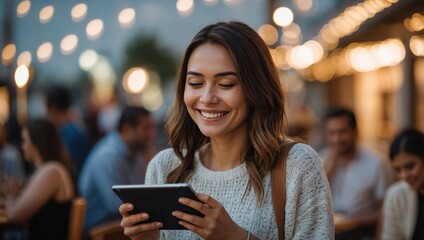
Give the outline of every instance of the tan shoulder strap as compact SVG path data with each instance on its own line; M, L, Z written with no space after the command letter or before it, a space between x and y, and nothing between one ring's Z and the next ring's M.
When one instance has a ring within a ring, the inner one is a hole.
M280 156L275 163L271 171L271 182L273 203L278 230L278 239L283 240L285 235L285 231L284 227L285 221L285 214L286 192L286 165L288 154L292 146L298 142L290 140L288 141L284 141L281 146L280 151Z

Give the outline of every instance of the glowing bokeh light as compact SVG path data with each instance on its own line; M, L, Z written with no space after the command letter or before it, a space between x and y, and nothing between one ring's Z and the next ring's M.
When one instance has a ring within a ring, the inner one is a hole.
M71 11L71 16L73 21L76 22L81 22L87 15L87 9L88 9L86 4L85 3L81 3L74 6Z
M299 11L304 12L308 12L312 9L314 2L314 0L294 0L294 4Z
M30 52L29 51L25 51L23 52L18 56L17 60L17 64L18 66L20 65L24 65L28 67L31 65L32 60L32 56Z
M186 17L191 15L194 10L194 1L192 0L177 0L176 5L177 10L179 15L183 17Z
M424 56L424 39L417 36L412 36L410 40L410 41L409 45L412 53L416 56Z
M265 24L261 26L260 26L258 30L258 33L267 45L271 45L277 42L278 38L278 33L274 26L273 26L269 24Z
M299 25L295 23L293 23L283 28L283 30L281 40L282 43L292 45L297 45L301 42L302 36L301 29Z
M47 23L53 18L54 12L54 7L51 5L45 7L40 10L39 17L40 23Z
M312 50L305 46L301 45L293 48L288 52L287 56L287 60L288 62L293 68L298 69L303 69L309 66L313 63L314 57Z
M16 85L18 88L22 88L26 86L28 82L29 78L29 72L28 67L24 65L19 65L15 71L14 76Z
M97 52L91 49L88 49L81 53L80 57L79 58L79 64L80 68L86 71L92 69L98 60L99 56L98 56Z
M30 11L31 3L29 0L25 0L23 1L22 1L18 4L17 9L17 16L21 18L25 17L29 12Z
M16 45L12 43L8 43L3 49L2 54L2 63L5 65L10 65L13 61L14 58L16 54Z
M118 20L120 24L121 27L128 27L132 25L134 23L135 19L135 10L132 8L126 8L121 11L118 16Z
M104 27L103 21L100 19L94 19L87 24L86 29L87 38L90 40L96 40L102 35Z
M293 13L289 8L285 7L280 7L275 10L273 14L273 21L279 26L285 27L286 26L290 25L293 21L294 17Z
M8 119L9 119L10 113L10 92L8 88L8 86L2 85L4 86L0 86L0 123L5 124Z
M66 36L61 40L60 47L62 54L67 55L68 55L74 52L77 47L78 43L78 37L74 34L70 34Z
M145 89L149 82L149 76L148 72L144 68L138 67L134 68L132 68L127 71L124 76L122 82L124 88L127 92L135 94L140 93Z
M324 52L323 48L321 44L314 40L309 40L303 45L307 47L312 50L313 56L313 63L315 63L319 61L323 58Z
M41 45L40 46L37 50L37 57L39 61L39 62L43 63L49 61L51 57L53 54L53 46L50 42L46 42Z
M367 72L376 69L377 64L374 59L372 54L371 53L367 48L363 47L357 47L353 49L352 49L349 55L350 64L353 69L359 72Z

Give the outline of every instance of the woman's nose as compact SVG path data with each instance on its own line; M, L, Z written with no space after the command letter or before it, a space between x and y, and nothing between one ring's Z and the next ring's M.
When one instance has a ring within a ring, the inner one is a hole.
M213 88L211 87L206 87L202 93L200 97L200 102L204 104L211 104L216 103L218 102L218 98Z

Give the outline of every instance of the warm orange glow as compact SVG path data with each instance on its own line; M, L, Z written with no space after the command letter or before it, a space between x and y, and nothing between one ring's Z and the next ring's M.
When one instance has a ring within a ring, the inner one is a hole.
M40 13L39 14L40 23L47 23L53 18L54 12L54 7L50 5L41 9Z
M86 17L87 13L87 9L88 9L86 4L85 3L81 3L74 6L71 11L72 20L75 22L81 22Z
M126 8L121 11L118 16L118 20L122 28L123 27L127 27L131 26L134 22L135 18L135 10L132 8Z
M5 65L10 65L13 61L14 58L16 54L16 45L12 43L9 44L8 44L3 48L2 55L2 63Z
M424 56L424 38L423 38L416 36L412 36L410 40L410 41L409 45L412 53L416 56Z
M23 52L18 56L17 63L18 67L20 65L24 65L28 67L31 65L32 57L31 53L29 51L25 51Z
M283 28L282 37L281 42L285 44L292 45L297 45L301 42L302 38L302 36L301 29L299 25L295 23L293 23Z
M191 15L194 10L194 1L192 0L177 0L176 5L177 10L180 16L185 17Z
M46 43L41 44L37 51L37 57L39 61L39 62L43 63L49 61L53 53L53 46L50 42L46 42Z
M314 0L294 0L293 2L297 9L302 12L309 12L312 8L314 4Z
M135 94L140 93L145 89L149 82L149 76L148 72L144 68L138 67L134 68L132 68L126 72L123 78L122 83L124 88L127 92Z
M261 26L260 26L258 30L258 33L267 45L271 45L277 42L278 38L278 33L274 26L273 26L269 24L265 24Z
M96 51L92 50L93 49L89 49L87 50L86 50L82 53L81 54L79 58L79 64L80 68L86 71L90 70L95 66L98 61L99 57Z
M90 40L96 40L100 37L103 32L104 26L103 21L100 19L96 19L91 21L87 24L86 29L87 38Z
M78 43L78 37L74 34L69 34L63 38L60 44L60 47L62 54L67 55L68 55L74 52L77 47Z
M29 12L30 11L31 3L29 0L25 0L23 1L22 1L18 4L17 9L17 16L21 18L25 17Z
M293 68L298 69L303 69L313 64L314 57L311 49L302 45L293 48L288 52L287 59L288 62Z
M15 71L15 72L14 76L16 85L18 88L22 88L26 86L28 82L29 78L29 71L27 67L28 66L23 65L19 65Z
M281 45L276 48L276 51L278 51L280 56L281 56L281 59L278 60L276 64L279 69L286 70L290 70L291 68L287 61L287 55L289 51L292 47Z
M323 58L324 52L323 48L321 45L321 44L314 40L308 40L304 45L304 46L309 48L313 54L313 61L311 62L315 63L319 61Z
M293 13L289 8L285 7L280 7L275 10L273 14L273 19L274 23L280 26L284 27L290 25L293 21L294 17Z
M350 35L358 29L362 23L371 18L376 14L382 11L387 8L391 7L398 0L366 0L355 5L347 8L340 14L336 17L332 19L320 29L318 38L322 44L325 50L330 50L336 48L338 44L340 38Z
M334 75L335 74L334 69L331 64L327 61L323 61L321 62L317 62L319 63L313 65L312 70L312 71L314 78L318 80L318 81L325 82L330 80Z

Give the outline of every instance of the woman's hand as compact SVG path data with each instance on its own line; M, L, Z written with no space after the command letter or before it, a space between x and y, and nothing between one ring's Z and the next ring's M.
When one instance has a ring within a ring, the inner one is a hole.
M159 229L164 225L159 222L145 223L140 224L138 223L149 219L148 213L129 214L129 211L133 210L134 206L131 204L126 203L119 206L119 211L123 218L120 225L124 228L124 234L128 237L133 240L155 240L159 239Z
M224 239L244 240L247 236L247 232L235 223L233 221L226 211L222 204L211 197L203 194L195 194L201 202L186 198L180 198L179 201L182 204L197 210L202 213L204 217L189 214L179 211L174 211L172 215L182 220L178 222L180 224L189 230L208 240L217 239L219 240Z

